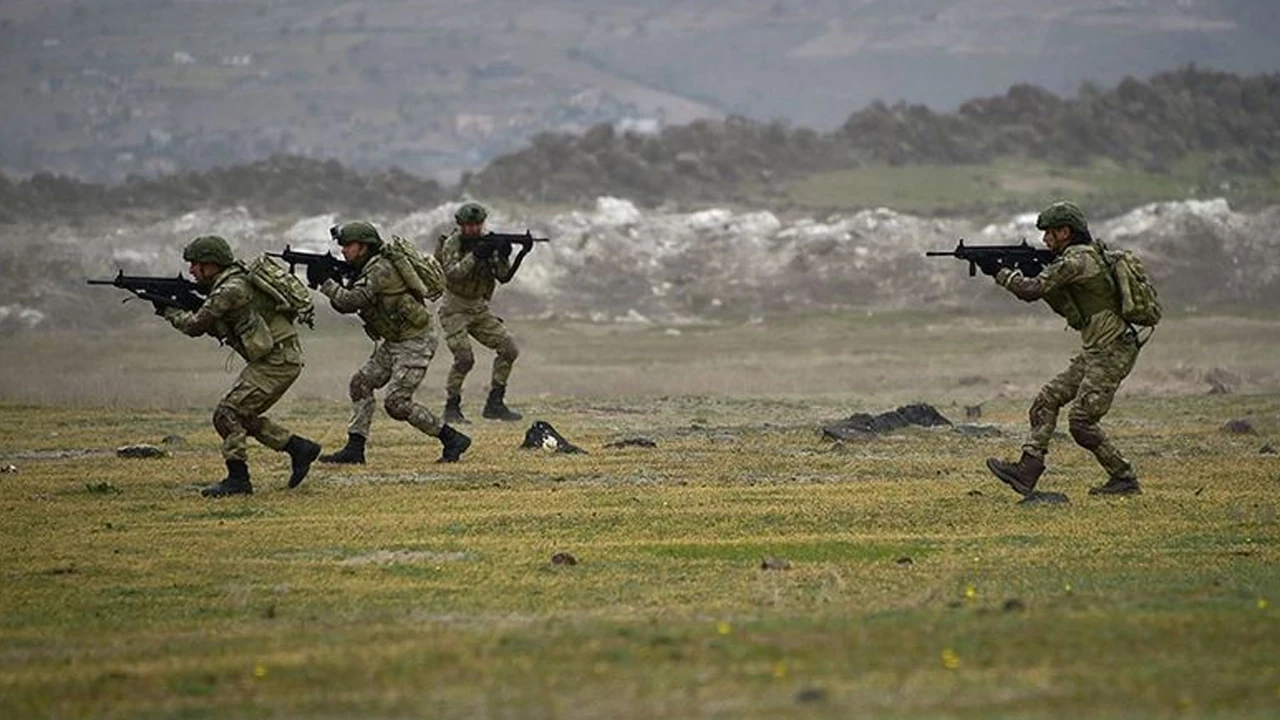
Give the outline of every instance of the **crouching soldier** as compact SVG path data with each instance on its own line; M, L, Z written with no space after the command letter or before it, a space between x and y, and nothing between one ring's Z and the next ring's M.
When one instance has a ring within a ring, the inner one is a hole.
M294 434L262 414L273 406L297 379L303 366L303 353L292 315L281 312L275 302L253 284L243 264L237 263L226 240L216 235L197 237L184 248L183 256L197 285L208 294L200 309L191 311L159 305L156 312L188 336L210 335L226 343L248 363L231 389L218 404L213 415L213 426L222 439L222 453L227 469L227 478L202 490L203 496L212 497L253 493L247 462L247 436L276 451L289 453L292 465L288 486L294 488L303 480L322 449L316 442Z
M388 415L438 439L443 447L439 462L456 462L471 444L470 438L441 421L426 407L414 401L414 393L422 382L436 348L436 340L431 331L431 315L423 301L412 294L397 267L382 255L383 241L374 226L366 222L351 222L332 229L331 233L340 246L343 257L358 273L348 289L335 279L315 276L309 267L308 283L327 297L336 311L346 314L356 313L363 322L365 331L375 343L372 355L350 379L349 393L353 406L346 445L335 453L320 457L320 461L328 463L365 463L365 449L375 405L374 390L390 385L383 404Z

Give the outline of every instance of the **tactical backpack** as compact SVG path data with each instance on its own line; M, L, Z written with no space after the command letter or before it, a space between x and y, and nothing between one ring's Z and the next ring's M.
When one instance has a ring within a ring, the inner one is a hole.
M1112 274L1116 286L1121 318L1129 324L1147 327L1156 327L1162 316L1162 307L1158 299L1158 294L1140 258L1133 252L1126 250L1113 250L1102 246L1102 255Z
M305 324L309 327L314 327L314 308L309 290L303 282L292 273L264 254L246 264L244 268L253 286L271 299L277 311Z
M405 283L409 292L420 300L433 301L441 296L445 288L445 278L443 269L438 259L433 255L423 255L411 242L400 236L392 235L390 242L384 243L381 252L393 265Z

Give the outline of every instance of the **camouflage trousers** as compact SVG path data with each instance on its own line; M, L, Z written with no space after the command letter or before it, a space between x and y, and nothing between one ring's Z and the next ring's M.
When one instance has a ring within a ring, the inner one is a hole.
M476 363L469 337L473 337L482 345L495 351L491 380L492 386L505 386L519 353L517 344L501 319L493 315L486 303L473 306L451 306L445 305L440 310L440 323L444 331L446 343L453 357L453 362L446 381L446 391L449 396L460 396L465 378Z
M1133 368L1140 350L1131 334L1127 333L1104 348L1086 350L1072 358L1068 367L1040 390L1029 411L1030 431L1022 449L1041 458L1047 453L1056 425L1060 408L1068 403L1072 403L1068 416L1070 434L1077 444L1093 453L1098 462L1112 478L1137 478L1133 467L1112 444L1098 424L1110 409L1117 389Z
M224 460L247 460L247 438L252 437L272 450L282 451L293 433L262 414L279 400L299 376L303 366L302 346L296 337L279 342L267 356L246 365L232 388L221 400L214 411L213 425L223 441L221 450Z
M384 386L388 388L384 401L384 409L392 419L405 422L428 435L437 436L443 424L428 408L414 401L413 396L423 379L436 350L436 338L429 336L393 342L383 341L378 343L369 359L350 379L349 392L353 407L351 419L348 426L349 433L368 437L375 407L374 391Z

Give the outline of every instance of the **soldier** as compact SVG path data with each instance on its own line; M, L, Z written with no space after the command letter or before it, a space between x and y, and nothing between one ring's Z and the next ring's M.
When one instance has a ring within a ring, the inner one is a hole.
M1114 279L1098 245L1092 240L1083 211L1072 202L1055 202L1040 212L1035 226L1044 232L1043 241L1057 256L1037 277L1028 277L990 261L981 268L1001 286L1026 302L1042 299L1082 336L1083 350L1072 358L1067 368L1040 390L1029 411L1030 429L1018 463L989 458L986 462L991 472L1021 495L1031 495L1045 467L1044 461L1061 407L1072 402L1068 417L1070 434L1077 444L1093 453L1110 478L1106 483L1089 489L1089 495L1134 495L1142 492L1134 468L1111 443L1098 424L1109 410L1118 387L1133 369L1140 347L1135 330L1121 318Z
M441 421L426 407L414 401L413 395L423 380L436 348L436 339L431 330L431 315L424 303L410 293L400 272L382 253L383 241L374 226L366 222L351 222L331 230L345 260L359 271L350 288L345 288L334 279L314 276L315 268L308 268L308 283L327 297L336 311L346 314L357 313L364 324L365 332L376 342L372 355L350 380L349 393L353 406L346 445L337 452L319 458L324 463L364 463L366 444L375 405L374 390L390 385L383 406L390 417L407 423L424 433L438 438L443 448L439 462L457 462L472 442L470 438Z
M489 303L497 283L510 281L511 272L510 245L499 247L474 242L483 232L487 213L484 206L468 201L455 212L456 230L440 239L437 255L446 275L446 289L439 313L447 345L454 359L446 382L447 399L444 411L445 422L463 423L467 421L461 410L461 394L463 382L475 363L469 336L496 352L493 363L490 389L482 414L484 418L512 421L520 420L522 415L505 406L506 384L519 351L514 339L501 320L490 312Z
M292 466L288 487L294 488L301 482L321 451L320 444L294 434L262 414L277 402L298 377L303 366L303 352L292 317L280 312L274 302L253 284L243 265L236 262L227 241L218 235L196 237L182 252L196 283L209 292L202 306L193 312L157 305L156 312L188 336L211 335L231 346L247 363L234 385L214 409L213 425L222 439L222 453L228 472L226 479L202 489L202 496L211 497L253 493L247 463L247 436L252 436L268 448L290 454Z

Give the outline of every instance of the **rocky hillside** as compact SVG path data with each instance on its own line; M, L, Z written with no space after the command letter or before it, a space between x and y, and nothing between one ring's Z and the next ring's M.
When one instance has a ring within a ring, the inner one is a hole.
M500 291L499 304L507 315L570 317L590 320L678 323L700 318L741 321L752 316L857 307L962 308L974 312L1022 312L1021 308L984 277L970 278L963 263L947 258L925 258L926 249L951 249L959 237L991 244L1036 238L1033 213L979 226L967 220L923 218L880 209L813 219L785 220L766 210L738 211L716 208L689 213L650 211L622 199L603 197L583 208L537 217L496 207L490 227L514 231L530 228L554 239L550 245L539 245L512 284ZM131 274L171 275L186 268L178 255L181 241L213 229L228 236L243 255L284 246L328 248L327 229L337 218L328 214L287 221L263 219L239 209L194 213L155 223L102 225L92 229L64 227L43 236L18 235L0 247L0 286L7 288L0 312L0 330L7 333L42 327L100 329L150 320L150 307L117 304L124 291L84 285L85 277L109 277L119 267ZM1280 307L1280 241L1272 230L1280 219L1280 207L1254 214L1234 212L1225 201L1155 203L1093 224L1096 234L1114 245L1135 249L1143 255L1169 309L1174 312L1233 312ZM427 251L457 206L452 203L415 213L375 217L382 230L412 237Z

